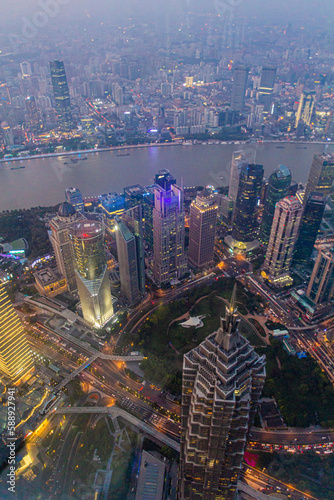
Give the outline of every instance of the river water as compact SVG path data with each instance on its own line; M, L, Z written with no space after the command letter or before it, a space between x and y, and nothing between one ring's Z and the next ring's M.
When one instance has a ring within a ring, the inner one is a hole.
M293 179L298 182L306 182L314 153L322 153L326 145L313 143L306 144L286 143L253 143L249 144L228 144L208 145L201 144L192 146L182 145L127 149L128 156L119 156L120 151L111 151L88 153L88 160L73 163L69 158L51 157L0 163L0 211L39 206L47 206L57 204L64 200L64 190L71 186L79 188L85 197L111 192L122 192L124 187L136 184L147 185L152 184L154 176L160 169L169 169L177 179L178 183L183 186L206 185L210 184L215 186L228 185L232 151L243 149L249 161L263 164L266 178L278 164L283 164L291 169ZM23 169L10 169L21 165L26 167Z

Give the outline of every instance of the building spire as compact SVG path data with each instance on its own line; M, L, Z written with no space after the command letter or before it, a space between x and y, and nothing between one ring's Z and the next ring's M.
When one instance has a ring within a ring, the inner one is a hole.
M217 332L215 340L222 347L227 351L236 348L238 341L239 337L238 328L238 322L239 324L236 302L236 298L237 284L235 284L233 290L231 298L230 303L227 304L226 309L225 318L221 318L221 325Z

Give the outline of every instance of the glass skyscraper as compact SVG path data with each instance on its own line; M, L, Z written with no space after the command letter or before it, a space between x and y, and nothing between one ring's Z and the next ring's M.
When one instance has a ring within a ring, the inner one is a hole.
M305 190L304 201L304 205L308 198L311 193L316 192L325 195L331 194L333 192L334 174L334 154L325 153L321 154L314 154L313 160Z
M263 244L268 244L275 210L276 203L287 196L289 193L289 188L291 181L291 173L289 169L283 165L279 165L269 177L264 204L263 216L260 230L259 239Z
M51 80L54 94L56 111L58 116L59 126L62 130L66 131L70 131L73 127L71 108L70 95L66 75L65 69L63 61L50 61L50 66Z
M306 203L299 231L298 239L295 247L293 263L296 264L300 264L306 266L310 263L311 256L313 251L317 236L322 220L326 204L326 199L323 195L315 193L311 193L306 201Z
M242 164L239 177L238 193L235 208L233 230L232 235L234 239L240 242L249 242L255 240L257 236L258 225L257 220L257 209L261 188L264 172L262 165L252 164Z
M247 87L249 69L242 65L234 67L233 76L233 82L231 100L231 111L242 111L244 106L246 89Z
M82 195L79 189L72 187L66 189L65 192L67 202L71 203L74 207L76 211L84 215L84 204Z
M109 278L106 260L106 255L104 245L104 232L101 224L94 221L87 221L75 224L72 226L70 235L73 245L75 260L77 285L84 319L94 327L100 328L110 319L113 314L113 308Z
M334 296L334 250L324 246L318 247L318 254L316 260L308 286L307 290L307 294L310 299L317 304L327 303Z

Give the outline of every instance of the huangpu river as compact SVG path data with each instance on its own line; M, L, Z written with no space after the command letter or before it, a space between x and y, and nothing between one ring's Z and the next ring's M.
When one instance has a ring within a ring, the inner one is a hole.
M124 187L139 184L143 186L152 184L154 176L160 169L169 169L177 179L178 184L185 187L199 185L212 185L216 187L229 184L230 165L233 151L244 150L248 161L263 164L267 178L276 166L283 164L291 169L293 181L306 183L314 153L320 153L326 151L334 151L334 146L315 143L287 143L277 143L209 144L183 145L137 148L89 153L80 155L88 159L75 162L70 161L76 156L60 157L48 157L0 163L0 211L51 205L57 204L64 200L64 190L71 186L79 188L85 198L111 192L122 192ZM26 168L17 169L18 165Z

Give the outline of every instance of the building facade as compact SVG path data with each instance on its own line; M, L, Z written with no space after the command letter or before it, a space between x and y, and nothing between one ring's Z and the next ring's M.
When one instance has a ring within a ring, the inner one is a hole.
M242 111L245 101L245 96L247 85L249 69L242 65L234 67L233 76L233 80L231 100L231 105L230 107L232 111Z
M233 207L232 220L235 210L234 210L238 194L239 183L240 177L240 173L243 165L246 166L248 165L244 151L240 150L240 151L233 152L232 157L230 176L228 196L233 203Z
M303 91L301 95L296 117L295 127L296 129L301 122L306 125L310 126L312 119L315 104L316 92L314 91Z
M9 298L4 284L0 282L0 370L4 375L10 379L13 384L18 384L21 380L25 378L34 367L29 345L26 338L21 322Z
M84 215L84 204L82 195L79 189L72 187L69 188L65 190L66 201L73 205L76 211Z
M334 253L332 248L331 250L324 246L320 246L318 249L318 253L307 289L307 296L316 304L320 304L327 303L333 297L334 291Z
M232 235L235 240L242 242L249 242L255 240L258 234L257 210L260 194L264 171L262 165L252 164L242 164L239 177L238 193L235 207L233 228Z
M69 235L71 226L75 223L85 219L82 215L75 211L74 206L67 202L63 202L60 206L58 210L57 216L52 219L50 223L51 233L50 239L52 244L55 255L58 269L62 275L66 280L69 293L77 290L77 284L75 274L75 265L73 247Z
M264 207L262 221L259 236L259 240L264 244L268 244L275 211L276 203L290 194L289 193L289 188L291 181L291 173L289 169L283 165L281 165L270 175L264 199Z
M139 205L128 210L120 217L115 217L115 228L121 287L121 294L126 297L128 304L132 305L139 302L145 291L145 269L144 256L143 233L143 223L142 206Z
M305 190L304 203L307 201L310 194L315 192L321 194L325 196L330 194L333 192L334 172L334 154L324 153L322 154L316 154L314 155L308 179Z
M189 237L188 257L190 264L196 268L201 268L207 266L213 262L214 258L214 249L216 230L218 209L218 205L214 196L212 193L205 190L204 192L197 196L195 200L191 203L190 210Z
M326 198L321 194L311 193L306 201L306 203L300 226L299 233L294 253L293 263L306 266L310 264L312 254L322 220L326 204Z
M259 357L249 343L238 331L239 321L235 301L235 290L234 288L231 304L226 307L225 319L221 319L221 327L210 335L197 347L184 356L183 369L181 418L181 445L179 479L179 500L232 500L236 498L237 483L245 450L247 435L252 424L265 379L265 356Z
M277 286L283 286L293 283L289 273L292 261L293 253L297 238L302 215L303 208L297 197L287 197L277 203L276 206L271 232L264 265L264 269L267 274L270 281Z
M50 61L50 67L51 79L55 101L55 106L58 117L58 122L61 129L65 131L70 131L73 127L73 122L72 117L70 95L66 75L65 69L63 61Z
M154 249L154 256L153 271L155 281L160 284L164 283L168 283L173 279L177 279L184 275L187 269L184 249L185 235L185 217L183 201L183 190L174 184L167 185L167 190L159 186L155 187L154 192L153 227Z
M84 319L95 328L101 328L109 321L113 314L113 307L110 284L104 245L104 232L101 224L95 221L83 221L73 225L71 228L70 237L73 245L75 260L75 273L77 281L77 285Z

